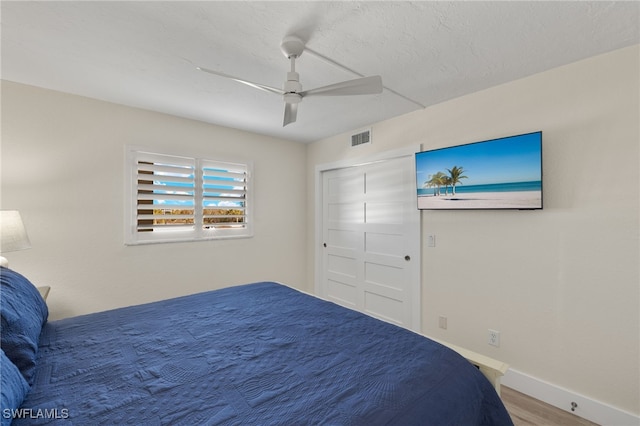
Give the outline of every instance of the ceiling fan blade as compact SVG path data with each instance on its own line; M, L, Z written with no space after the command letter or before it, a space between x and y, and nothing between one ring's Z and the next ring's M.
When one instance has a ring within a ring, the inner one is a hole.
M297 117L298 103L285 103L285 105L283 127L291 123L295 122Z
M196 67L196 69L202 71L215 75L227 78L260 90L275 94L282 95L285 93L283 90L268 86L257 83L251 82L246 80L240 79L236 77L213 70L201 67Z
M382 80L380 76L369 76L321 87L298 93L303 97L308 96L314 96L318 95L323 96L363 95L381 93L383 89Z

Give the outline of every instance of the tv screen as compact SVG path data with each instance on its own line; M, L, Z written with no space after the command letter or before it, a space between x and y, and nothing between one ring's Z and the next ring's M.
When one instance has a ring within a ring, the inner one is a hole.
M417 202L419 210L490 209L542 209L542 131L450 147L419 152L415 154L417 186Z

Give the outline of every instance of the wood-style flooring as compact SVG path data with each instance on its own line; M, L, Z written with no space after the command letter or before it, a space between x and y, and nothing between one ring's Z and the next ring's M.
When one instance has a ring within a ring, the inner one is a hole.
M501 386L501 397L513 421L515 426L597 426L597 424L584 419L573 414L533 398L507 387Z

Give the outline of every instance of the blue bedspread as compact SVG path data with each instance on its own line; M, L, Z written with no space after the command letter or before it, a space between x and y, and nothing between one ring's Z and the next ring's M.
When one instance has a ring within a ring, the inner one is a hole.
M14 420L14 424L108 425L196 425L200 424L271 425L511 425L511 421L495 390L479 371L460 356L446 347L408 331L275 283L256 283L158 302L49 322L44 326L40 339L33 387L22 405L21 413L30 418Z

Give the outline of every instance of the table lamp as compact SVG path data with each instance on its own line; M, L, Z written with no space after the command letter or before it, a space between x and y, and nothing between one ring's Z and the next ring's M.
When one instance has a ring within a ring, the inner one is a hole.
M4 254L6 252L16 251L31 248L30 242L19 212L15 210L0 210L0 253ZM8 267L8 260L4 257L0 255L0 266Z

